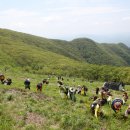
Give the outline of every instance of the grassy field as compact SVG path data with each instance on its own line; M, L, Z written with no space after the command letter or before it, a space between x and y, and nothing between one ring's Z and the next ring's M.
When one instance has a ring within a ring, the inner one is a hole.
M66 99L62 99L59 93L59 89L57 83L57 79L55 76L51 76L49 85L44 85L42 93L36 91L36 84L40 82L45 78L48 78L48 76L25 73L22 73L18 71L12 72L7 71L4 76L12 78L13 82L11 86L7 86L0 83L0 130L118 130L130 130L129 119L123 119L124 112L130 102L129 100L122 108L122 110L120 113L116 114L113 112L109 105L102 106L105 116L101 118L95 119L90 112L90 104L92 103L91 96L95 95L95 87L101 87L103 83L94 81L96 82L91 83L85 80L79 78L75 78L75 83L72 77L67 81L68 77L64 77L64 81L65 85L74 86L81 85L85 85L88 87L88 91L87 96L76 95L76 103ZM25 90L23 82L26 78L30 78L31 82L31 90ZM113 97L122 97L122 92L112 91ZM130 86L126 86L127 93L130 97L129 91L130 93Z

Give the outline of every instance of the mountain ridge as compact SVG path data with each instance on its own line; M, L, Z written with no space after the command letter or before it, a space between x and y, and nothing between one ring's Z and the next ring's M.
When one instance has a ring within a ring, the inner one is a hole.
M28 51L23 47L29 48L30 53L31 52L31 47L34 52L34 49L37 53L41 51L41 53L45 51L46 51L49 53L55 53L51 55L63 56L64 58L71 59L71 60L93 64L102 65L124 66L129 66L130 64L130 48L124 44L122 43L114 44L98 43L88 38L77 38L70 41L63 40L57 39L50 39L33 35L19 32L6 29L0 29L0 49L2 50L0 53L3 55L7 55L6 49L3 49L4 48L8 48L9 52L10 51L10 47L9 46L13 45L17 48L17 47L20 49L18 46L22 46L20 47L24 49L22 50ZM14 56L12 55L11 57L7 56L6 57L11 60ZM14 48L14 52L19 53L17 49L15 50Z

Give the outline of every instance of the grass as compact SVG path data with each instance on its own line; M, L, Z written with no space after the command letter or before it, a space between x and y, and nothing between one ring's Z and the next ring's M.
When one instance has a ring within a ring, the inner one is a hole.
M128 100L128 103L122 107L122 111L115 115L109 105L102 106L105 114L104 117L97 119L91 115L90 110L90 105L93 101L89 99L91 95L92 97L95 93L95 88L103 86L101 82L96 82L91 83L86 81L79 78L75 78L75 83L71 77L68 82L66 77L64 80L65 84L72 86L77 86L78 84L83 85L83 84L87 85L89 90L86 96L76 95L77 100L75 103L69 100L64 99L60 98L59 89L56 82L57 80L55 76L51 77L49 85L44 85L42 93L36 91L36 84L42 81L42 79L49 77L45 75L40 75L25 73L19 73L21 72L14 73L10 72L6 72L6 76L7 75L13 79L13 82L11 86L7 86L0 84L0 130L17 130L15 129L22 130L100 130L104 129L109 130L122 130L120 129L126 130L130 129L129 123L129 119L125 120L123 117L124 112L130 102ZM28 76L31 80L31 90L25 90L23 82ZM113 94L117 97L123 93L114 91L113 90ZM130 90L129 86L126 86L128 93ZM79 102L82 100L84 102ZM129 93L128 94L130 97Z
M88 64L83 61L86 60L82 57L77 47L80 45L79 43L85 39L79 39L79 41L75 47L76 43L70 44L70 42L63 41L57 40L53 40L37 37L30 35L0 29L0 66L0 73L3 72L6 78L10 78L14 81L11 86L6 86L0 83L0 130L118 130L130 130L129 122L129 118L124 120L123 116L126 109L130 101L126 102L128 103L122 107L122 111L116 115L108 105L103 106L105 116L101 118L95 119L90 112L90 104L92 103L91 96L95 95L95 87L101 87L103 83L95 81L91 83L85 79L90 79L94 80L94 79L102 81L109 80L117 79L126 83L130 85L130 67L124 67L102 66ZM99 60L101 60L101 63L110 63L114 64L113 61L117 65L127 65L129 62L129 49L126 47L117 47L113 45L109 46L109 48L105 45L100 46L98 49L96 43L91 44L92 40L87 39L84 41L90 43L88 54L83 54L83 56L89 56L92 52L95 60L90 57L88 57L91 62L92 60L95 64ZM75 103L71 101L66 99L62 99L59 93L59 89L57 85L57 79L55 75L50 78L50 85L44 85L42 93L36 91L36 87L37 83L41 82L44 78L48 78L47 74L53 74L59 75L64 75L64 81L65 85L70 86L86 85L88 88L87 96L76 95L77 100ZM31 90L25 90L24 85L24 80L29 77L31 81ZM114 98L121 97L122 93L116 91L112 91ZM99 52L100 48L110 56L102 55L103 53L97 53L100 55L96 55L96 52ZM119 55L112 56L117 60L112 60L110 55L115 53L118 54L119 52L123 52ZM130 96L130 86L126 86L126 90L128 91L128 96ZM85 43L80 50L82 53L82 49L88 49ZM115 51L110 51L111 46ZM96 46L96 51L93 51L94 49ZM107 58L101 58L102 56ZM87 53L85 50L83 52ZM95 58L98 56L100 58ZM69 81L67 80L69 76ZM111 63L109 60L110 57ZM83 77L85 78L83 81ZM79 77L81 78L74 78Z

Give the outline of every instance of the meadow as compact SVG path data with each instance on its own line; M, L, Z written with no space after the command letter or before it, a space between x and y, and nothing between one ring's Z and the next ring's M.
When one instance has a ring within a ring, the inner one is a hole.
M57 84L57 78L55 75L51 75L50 80L48 85L43 85L42 93L36 91L36 84L40 82L45 78L48 78L48 75L36 74L26 73L18 70L12 71L9 70L4 72L6 78L10 77L14 82L9 86L4 85L0 83L0 130L118 130L130 130L129 119L124 119L123 115L130 102L129 100L122 108L121 112L116 115L108 104L102 107L105 114L104 117L100 117L97 119L91 114L90 109L90 105L93 101L89 98L95 95L95 87L102 87L103 82L93 81L95 82L91 83L87 80L82 78L70 77L64 77L64 81L65 85L70 86L85 85L89 88L86 96L83 96L76 94L76 103L68 99L62 99L59 93L59 88ZM31 81L31 90L25 90L24 85L24 80L29 77ZM122 92L116 91L112 91L114 98L118 97L122 98ZM128 93L128 96L130 96L129 91L130 91L130 87L128 84L125 88ZM72 80L75 79L75 82Z

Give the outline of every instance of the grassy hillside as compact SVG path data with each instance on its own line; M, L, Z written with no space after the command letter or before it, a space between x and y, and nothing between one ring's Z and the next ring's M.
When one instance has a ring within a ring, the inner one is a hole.
M55 50L55 45L56 47L58 46L48 40L42 38L38 38L30 35L4 30L3 29L0 33L0 59L1 65L5 66L9 65L15 67L25 67L23 68L29 71L33 71L45 72L45 71L49 73L53 68L58 70L59 69L62 67L67 66L73 66L74 63L76 68L77 64L79 67L79 62L63 55L56 53L52 50L53 51L49 51L49 48L51 48Z
M123 44L100 44L95 42L90 39L86 38L80 38L78 39L74 39L70 44L76 49L77 49L78 52L80 52L82 58L83 57L88 63L95 64L101 64L101 65L105 64L109 65L124 66L128 66L129 64L130 49L126 46Z
M130 61L130 50L125 44L121 43L117 44L101 44L101 48L102 46L104 50L105 49L106 52L113 57L114 61L119 61L123 63L125 64L123 65L129 65Z
M31 35L3 29L0 29L0 73L4 73L7 69L14 70L21 70L24 72L42 74L52 74L68 76L77 77L81 77L85 78L89 80L100 80L98 81L113 80L124 81L125 83L130 84L130 67L118 67L102 65L104 66L95 65L95 64L124 65L128 65L129 57L129 48L123 44L116 45L98 44L93 41L89 39L76 39L70 42L59 40L55 40L38 37ZM118 50L114 52L113 50ZM115 45L115 49L114 48Z
M110 56L110 55L106 53L106 51L100 48L100 45L99 45L93 41L89 39L84 38L84 39L82 38L80 39L76 39L72 41L71 42L72 45L76 48L79 53L80 51L81 56L86 60L86 62L94 64L101 64L116 65L120 65L116 63L118 60L119 59L115 60L117 61L113 60L113 56ZM122 64L122 62L119 63Z
M126 84L130 84L130 67L120 67L104 65L95 65L98 64L105 64L122 66L125 65L129 65L129 48L123 44L112 45L103 44L99 44L89 39L76 39L70 42L59 40L49 39L38 37L31 35L3 29L0 29L0 73L4 74L6 78L12 78L13 82L11 86L6 86L0 83L0 130L69 130L118 130L130 130L129 122L129 118L126 120L123 118L124 112L130 102L130 101L122 107L122 111L117 115L111 110L110 106L106 105L103 108L105 115L103 118L96 119L91 115L90 110L90 105L93 101L89 98L94 95L96 87L101 87L103 83L98 81L113 80L122 81L126 83ZM77 100L75 103L69 100L64 99L60 98L59 89L57 85L56 78L60 75L64 76L64 81L65 85L70 86L84 85L88 86L89 90L86 97L80 95L76 95ZM43 93L36 92L36 84L42 81L45 78L49 77L46 75L51 75L50 84L43 86ZM31 90L25 90L23 83L26 78L30 78L31 82ZM123 96L121 92L112 91L114 98ZM125 86L129 96L130 89L129 86ZM89 80L94 80L94 82L90 84ZM87 64L92 63L94 64Z
M27 34L4 29L0 29L0 49L2 54L10 61L12 61L10 56L8 55L7 55L6 51L8 51L8 54L10 53L8 49L10 45L13 45L17 51L18 52L13 51L15 52L13 53L18 53L20 47L24 48L25 45L26 49L24 50L20 50L23 51L25 54L23 55L26 55L26 53L27 50L34 54L35 52L35 55L42 51L44 54L44 52L48 52L48 56L49 58L49 53L52 54L57 55L57 57L56 59L60 59L61 54L62 56L62 57L76 60L81 62L81 61L93 64L106 65L126 66L129 66L130 64L130 48L129 48L125 45L121 43L122 44L101 44L97 43L90 39L84 38L75 39L69 42L67 41L53 39L49 39L35 36ZM3 58L3 63L5 62L5 58ZM5 49L2 51L3 47ZM31 60L33 59L31 58L30 58Z
M88 88L88 92L86 97L77 94L76 97L77 101L75 103L69 100L62 99L59 93L59 89L56 82L57 81L55 76L50 77L50 84L43 86L43 93L36 92L36 84L44 78L48 77L44 75L39 75L26 73L22 73L19 71L16 73L9 71L8 70L5 74L6 77L10 77L13 79L13 83L11 86L7 86L0 84L0 125L0 129L3 130L17 130L15 129L22 130L95 130L118 130L130 130L129 122L129 118L125 120L123 117L125 111L130 101L126 102L128 103L122 107L122 111L117 114L113 112L109 105L102 106L103 111L104 109L105 116L97 119L91 115L90 110L90 105L93 101L89 98L95 94L95 88L103 86L101 82L96 82L90 83L85 81L79 78L75 78L75 82L73 82L73 78L70 78L68 82L67 79L68 77L64 78L64 84L72 86L77 86L78 84L82 85L86 85ZM28 76L31 80L31 90L25 90L23 83L25 78L27 78ZM121 92L112 91L113 98L122 96ZM129 86L125 86L128 93L130 92Z
M29 46L31 50L31 47L36 47L42 50L42 49L47 51L51 51L51 52L66 56L73 59L78 59L78 60L80 59L77 53L77 55L76 55L73 49L72 47L71 49L71 45L70 47L67 41L55 40L48 39L44 38L31 35L23 33L21 33L9 30L4 29L0 29L0 36L1 41L0 43L9 43L7 42L17 43L21 44L28 45L28 48ZM7 41L2 41L5 39ZM17 49L17 46L16 47Z

